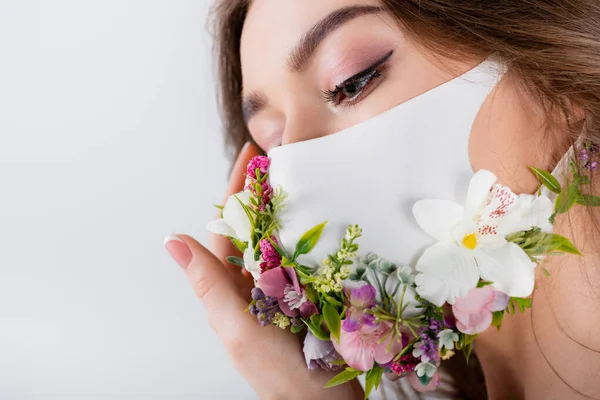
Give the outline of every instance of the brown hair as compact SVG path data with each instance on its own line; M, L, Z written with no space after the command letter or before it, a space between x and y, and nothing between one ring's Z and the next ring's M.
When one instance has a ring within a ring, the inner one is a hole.
M547 132L559 135L553 139L558 143L572 144L583 130L589 143L600 144L600 1L594 0L381 0L382 5L393 15L410 38L422 46L450 59L458 59L463 56L483 58L495 53L507 63L508 70L520 85L537 103L546 117ZM239 51L241 34L248 7L248 0L219 0L214 9L215 49L218 57L220 86L219 98L224 126L226 145L232 157L236 156L245 142L252 139L244 123L241 104L242 79ZM468 369L460 357L454 357L448 372L455 376L454 382L457 386L457 396L466 399L484 399L483 376L476 362ZM566 147L558 150L563 154Z

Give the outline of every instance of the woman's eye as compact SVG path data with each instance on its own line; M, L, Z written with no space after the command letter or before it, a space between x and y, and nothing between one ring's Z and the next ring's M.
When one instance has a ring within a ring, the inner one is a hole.
M365 94L366 89L368 89L374 81L382 76L381 69L382 65L389 59L393 52L394 51L389 51L382 59L378 60L375 64L353 76L337 86L333 90L329 90L324 93L326 101L331 103L335 106L353 105L359 102Z

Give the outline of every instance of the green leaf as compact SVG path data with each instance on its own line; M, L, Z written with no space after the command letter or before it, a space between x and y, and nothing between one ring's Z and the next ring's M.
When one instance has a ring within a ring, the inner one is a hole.
M464 335L464 343L465 345L469 345L473 343L474 341L478 336L478 334L473 335L465 334Z
M593 207L600 207L600 196L596 196L587 194L581 194L576 198L576 203L584 206Z
M323 316L319 314L313 314L310 318L311 323L312 323L317 326L320 326L323 319Z
M534 167L529 167L532 171L544 186L554 193L558 194L562 192L561 186L557 179L548 172Z
M297 333L301 332L303 330L303 326L297 327L293 325L292 325L290 329L292 333L296 334Z
M230 237L231 242L232 242L237 249L242 253L247 249L248 244L245 242L244 242L232 237Z
M327 295L325 295L325 300L330 304L335 307L342 307L343 305L344 304L331 296Z
M282 257L281 264L281 266L286 267L294 267L295 265L295 263L287 258L288 257Z
M517 309L521 311L521 312L525 312L525 310L532 307L532 299L530 298L513 298L515 297L509 299L509 307L513 314L516 313Z
M417 339L413 339L412 341L408 343L394 359L394 361L397 361L402 357L408 354L413 351L414 345L418 340Z
M289 260L289 258L286 251L276 243L270 238L269 237L269 241L273 247L278 253L283 259L284 257Z
M463 348L463 353L465 356L467 363L468 364L473 348L473 343L470 343Z
M547 234L547 237L543 247L543 251L545 254L555 252L560 252L578 255L582 256L582 253L573 245L569 239L560 235L556 234Z
M296 246L296 250L293 259L295 260L298 255L302 254L306 254L310 252L315 246L320 238L323 231L327 223L327 221L314 227L307 231L298 241Z
M555 203L555 214L562 214L568 212L572 208L580 194L579 189L578 182L574 181L568 186L567 190L561 192L557 197Z
M505 314L504 311L498 311L492 313L492 317L493 317L491 325L498 328L498 330L500 330L503 320Z
M346 369L331 379L324 387L327 388L337 386L348 382L354 379L363 374L363 372L361 371L350 369Z
M542 268L542 270L544 274L546 277L550 277L551 275L549 271L545 268Z
M373 388L377 389L381 380L384 371L382 367L376 364L373 368L367 372L366 376L366 380L365 399L367 399L373 389Z
M335 339L336 339L339 343L340 339L341 319L339 314L335 308L331 305L329 303L325 303L323 310L323 316L326 323L331 333Z
M486 286L492 285L493 283L494 282L482 281L482 280L478 282L477 287L478 288L482 288Z
M316 305L318 305L319 301L318 292L317 292L312 284L308 284L305 288L307 298Z
M245 267L245 264L243 259L239 257L233 256L229 256L225 259L231 264L236 265L241 267Z
M235 195L234 196L244 211L247 216L249 220L251 225L252 231L254 231L255 227L255 222L253 216L253 211L245 204Z
M303 320L303 321L307 326L316 338L320 340L329 341L330 339L330 335L322 330L319 325L316 325L310 321Z

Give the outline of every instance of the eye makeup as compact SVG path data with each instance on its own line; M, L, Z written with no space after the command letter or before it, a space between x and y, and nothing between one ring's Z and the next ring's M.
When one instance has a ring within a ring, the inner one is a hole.
M335 85L335 89L323 91L326 102L330 103L335 107L343 107L355 105L359 102L375 88L377 82L383 75L385 69L385 65L389 60L394 52L394 50L390 50L382 57L378 59L368 67L348 78L339 84Z

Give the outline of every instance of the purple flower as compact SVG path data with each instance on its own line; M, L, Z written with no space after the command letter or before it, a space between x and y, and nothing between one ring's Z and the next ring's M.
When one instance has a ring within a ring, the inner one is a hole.
M444 326L448 328L452 329L456 327L456 320L453 315L445 315L444 318Z
M342 328L347 332L356 332L362 325L373 326L375 323L375 319L374 315L364 312L367 310L375 306L376 288L370 285L365 283L363 285L356 287L349 287L345 288L349 306L346 312L346 317L343 321Z
M591 171L595 171L598 166L598 162L594 159L599 151L598 145L594 144L586 144L584 148L579 151L578 157L582 167Z
M303 353L304 351L305 361L310 371L319 368L330 370L338 369L342 366L331 364L335 361L343 360L342 358L335 349L332 342L317 339L309 329L304 342Z
M278 302L277 298L269 296L265 296L264 292L259 288L254 288L252 291L252 298L257 302L251 306L249 310L251 314L256 316L259 322L262 326L266 326L271 324L276 313L281 312Z
M419 332L420 341L415 346L413 352L413 356L421 359L422 362L431 362L435 363L439 358L439 342L437 336L442 327L441 323L434 318L430 318L430 325L422 328Z

